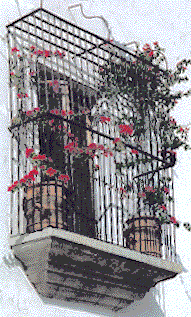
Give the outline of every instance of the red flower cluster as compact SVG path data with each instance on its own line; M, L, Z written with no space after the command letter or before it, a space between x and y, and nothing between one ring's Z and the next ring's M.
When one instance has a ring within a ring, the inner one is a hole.
M30 49L32 53L38 56L45 56L47 59L47 57L51 57L52 55L59 56L61 57L59 58L63 58L66 54L67 53L63 52L62 53L58 50L57 49L54 53L50 50L39 50L35 51L35 46L31 46Z
M54 109L49 111L51 112L49 113L59 115L60 113L58 109Z
M146 193L144 192L139 192L138 195L140 198L146 197Z
M38 155L33 157L33 160L46 160L47 158L45 154L41 155L40 154Z
M147 192L154 192L152 193L156 192L155 188L154 190L152 186L146 186L145 189Z
M145 44L143 48L143 50L147 55L148 53L148 56L152 57L154 54L154 52L149 44ZM156 42L153 44L156 45L156 43L159 44Z
M47 169L46 174L48 174L50 177L57 173L57 170L56 170L51 167Z
M170 220L172 223L177 224L178 223L175 217L171 217Z
M12 191L18 184L20 182L16 181L15 181L13 185L12 183L12 185L8 187L8 191Z
M22 94L18 93L17 96L19 99L25 98L29 96L28 95L26 92L26 94Z
M63 58L66 54L67 53L63 52L62 53L58 50L57 49L54 53L55 56L60 56L60 58Z
M138 156L139 152L135 149L131 149L131 151L133 154L137 154Z
M57 178L60 180L64 181L64 183L67 183L70 179L71 178L67 175L62 174Z
M122 141L121 140L120 138L114 138L116 139L112 142L115 144L118 142Z
M167 208L163 205L161 205L157 207L160 207L158 208L165 210L166 212Z
M123 188L121 186L120 191L120 192L125 193L127 193L127 191Z
M120 133L128 134L127 133L131 136L133 132L133 129L131 125L121 125L123 124L119 125L120 131Z
M97 144L95 143L91 143L88 147L89 149L96 150L97 148Z
M33 115L33 111L31 110L30 110L26 112L26 115L29 116Z
M54 92L58 93L60 84L59 83L57 80L53 80L55 81L49 82L49 86L53 86L53 88Z
M35 150L31 148L27 148L25 154L27 159L28 157L29 159L29 157L34 151Z
M64 149L69 149L67 150L71 153L75 148L74 142L72 142L68 143L65 147L64 145Z
M14 182L14 184L9 187L8 186L8 191L12 191L13 190L20 184L24 183L29 180L35 181L34 175L38 175L38 172L35 168L26 175L19 181Z
M110 122L112 120L108 117L103 117L105 116L101 117L100 118L101 123L103 123L107 121Z
M15 47L11 49L11 53L13 54L14 52L18 52L19 50Z
M170 192L168 188L166 187L164 187L164 192L167 194Z

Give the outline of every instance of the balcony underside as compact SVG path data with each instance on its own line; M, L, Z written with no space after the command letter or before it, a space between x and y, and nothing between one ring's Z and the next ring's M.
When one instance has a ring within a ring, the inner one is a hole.
M10 238L10 244L15 256L22 264L26 274L38 293L46 298L51 298L56 300L89 303L110 309L116 311L128 307L133 301L142 299L151 287L155 286L157 282L174 277L181 272L181 266L153 256L150 256L118 246L110 244L60 229L47 228L42 231Z

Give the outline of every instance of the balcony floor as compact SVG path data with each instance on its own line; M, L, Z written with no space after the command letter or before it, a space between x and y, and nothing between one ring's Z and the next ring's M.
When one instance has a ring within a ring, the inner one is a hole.
M29 280L39 294L45 297L61 301L67 301L97 305L115 311L128 307L133 301L142 299L149 290L159 282L174 277L182 271L182 267L178 264L134 251L118 246L100 241L60 229L54 229L49 227L39 232L9 238L10 245L16 257L21 263Z

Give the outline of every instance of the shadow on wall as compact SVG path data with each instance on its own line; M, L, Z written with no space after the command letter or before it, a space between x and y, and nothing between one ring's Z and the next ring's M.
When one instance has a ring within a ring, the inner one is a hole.
M115 313L110 310L102 309L100 307L91 305L79 304L80 303L61 302L56 300L50 299L44 298L46 297L39 296L43 302L44 304L51 305L55 305L58 307L65 309L71 309L72 311L76 311L77 313L82 312L88 312L93 315L92 316L92 317L96 316L101 317L101 316L114 317L165 317L165 315L155 298L155 294L154 289L151 289L145 296L142 300L138 301L137 301L132 304L127 308L122 310Z

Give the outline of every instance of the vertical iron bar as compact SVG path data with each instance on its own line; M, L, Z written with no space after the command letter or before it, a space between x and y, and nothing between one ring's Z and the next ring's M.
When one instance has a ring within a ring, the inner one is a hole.
M9 94L10 112L10 121L12 122L13 117L12 102L12 90L10 74L11 72L11 67L10 50L11 50L10 43L10 37L11 39L9 28L7 34L8 51L8 55L9 71ZM13 233L13 194L11 191L11 198L10 215L10 224L9 231L10 237ZM11 158L11 184L13 184L13 137L11 134L11 154L10 152Z

